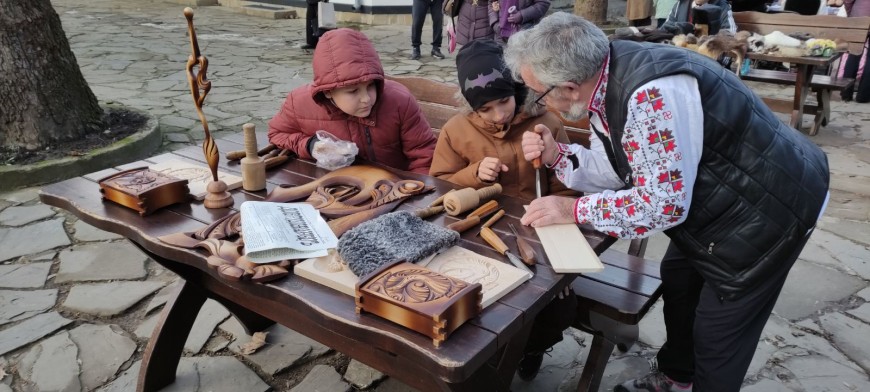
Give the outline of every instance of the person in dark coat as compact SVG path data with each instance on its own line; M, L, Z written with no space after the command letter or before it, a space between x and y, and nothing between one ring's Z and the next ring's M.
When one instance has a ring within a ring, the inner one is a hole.
M410 59L418 61L421 57L421 50L420 52L422 30L427 13L431 15L432 20L433 36L431 54L434 58L443 59L445 58L440 49L442 43L443 17L443 0L412 0L412 18L411 35L412 51Z
M660 231L671 239L660 267L667 339L657 354L657 366L649 375L617 385L614 391L739 391L765 326L790 270L813 231L829 197L830 172L826 155L812 140L780 121L761 99L734 74L706 56L684 49L659 44L621 40L610 41L598 27L581 17L561 12L545 17L536 27L516 33L507 44L504 57L512 72L551 107L571 121L589 115L591 130L590 147L557 143L544 125L524 134L523 153L526 160L540 159L570 188L585 192L581 198L546 196L532 200L520 223L536 227L564 223L583 224L620 239L643 238Z
M312 50L316 48L321 33L319 28L318 15L318 4L320 1L327 2L329 0L307 0L306 17L306 28L305 32L306 44L301 47L301 49Z

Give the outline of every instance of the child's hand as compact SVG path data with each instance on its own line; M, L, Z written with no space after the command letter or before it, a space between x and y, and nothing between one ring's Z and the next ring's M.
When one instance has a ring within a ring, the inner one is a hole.
M491 157L486 157L480 162L477 173L477 177L481 180L487 182L493 182L497 180L499 173L508 171L508 167L500 162L499 158Z

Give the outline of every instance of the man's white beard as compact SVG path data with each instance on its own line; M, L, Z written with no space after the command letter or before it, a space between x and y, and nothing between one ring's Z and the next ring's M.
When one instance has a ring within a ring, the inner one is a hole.
M584 104L578 103L572 103L569 108L569 112L560 112L561 116L565 119L569 121L578 121L583 118L587 116L588 113L585 109Z

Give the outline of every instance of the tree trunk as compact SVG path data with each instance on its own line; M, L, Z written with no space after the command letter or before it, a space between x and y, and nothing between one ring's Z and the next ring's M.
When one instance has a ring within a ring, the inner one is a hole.
M17 149L22 147L31 150L80 138L87 134L103 131L102 110L82 74L62 27L60 19L48 0L0 0L0 148Z
M607 7L608 5L607 0L575 0L574 7L574 13L582 17L599 26L607 23Z

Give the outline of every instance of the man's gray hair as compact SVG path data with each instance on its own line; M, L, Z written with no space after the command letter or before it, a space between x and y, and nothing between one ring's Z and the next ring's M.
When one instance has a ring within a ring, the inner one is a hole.
M603 32L592 23L578 16L562 12L556 12L544 18L533 28L515 33L510 38L504 53L504 57L515 78L519 80L521 66L527 66L539 81L548 86L553 86L567 82L581 83L594 77L599 71L609 51L609 41Z

